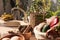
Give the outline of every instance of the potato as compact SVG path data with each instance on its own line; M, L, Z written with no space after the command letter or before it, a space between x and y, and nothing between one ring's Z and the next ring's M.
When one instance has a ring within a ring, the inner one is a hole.
M14 36L9 40L19 40L19 37L18 36Z
M10 40L10 38L4 38L1 40Z

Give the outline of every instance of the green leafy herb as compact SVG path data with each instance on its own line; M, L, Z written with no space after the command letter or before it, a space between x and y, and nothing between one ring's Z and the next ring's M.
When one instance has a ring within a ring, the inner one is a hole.
M56 26L55 30L58 31L60 31L60 25L58 26Z

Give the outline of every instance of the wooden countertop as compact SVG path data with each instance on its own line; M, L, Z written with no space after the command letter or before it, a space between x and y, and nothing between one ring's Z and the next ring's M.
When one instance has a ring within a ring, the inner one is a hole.
M27 22L26 22L18 20L14 20L8 21L0 20L0 24L3 24L11 22L19 22L21 26L22 25L31 25Z
M26 25L26 26L30 24L28 23L23 22L25 21L14 20L10 21L6 21L0 20L0 38L9 33L8 32L8 31L12 31L17 32L18 31L18 27L8 27L4 26L4 23L11 22L19 22L21 26L22 25Z

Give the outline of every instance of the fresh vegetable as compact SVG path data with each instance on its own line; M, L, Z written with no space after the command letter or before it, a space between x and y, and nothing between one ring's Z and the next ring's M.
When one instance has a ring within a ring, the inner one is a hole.
M47 25L44 25L43 29L42 27L42 32L46 32L49 28L50 30L50 26L46 24Z
M57 17L56 17L51 21L50 26L51 27L52 27L58 23L59 22L59 18Z
M20 36L14 36L9 40L20 40L19 37Z
M10 40L10 38L4 38L1 40Z
M60 26L58 26L54 29L57 31L60 31Z

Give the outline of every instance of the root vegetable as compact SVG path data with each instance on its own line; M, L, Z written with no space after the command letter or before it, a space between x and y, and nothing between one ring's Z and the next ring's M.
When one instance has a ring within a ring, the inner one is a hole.
M19 37L18 36L14 36L9 40L19 40Z
M4 38L1 40L10 40L10 38Z

